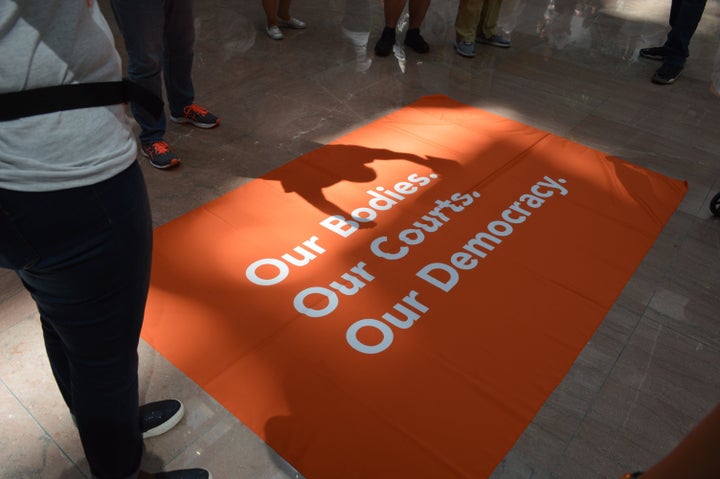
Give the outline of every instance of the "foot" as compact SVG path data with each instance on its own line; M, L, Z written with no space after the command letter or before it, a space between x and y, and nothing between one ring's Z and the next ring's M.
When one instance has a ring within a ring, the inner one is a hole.
M281 40L285 37L284 36L280 29L277 25L272 25L274 26L270 26L266 27L266 32L269 37L274 40Z
M492 35L488 38L484 37L481 33L476 38L476 43L485 44L503 48L507 48L511 46L510 40L501 36L497 34Z
M143 143L141 146L141 153L148 158L152 166L159 169L170 169L180 165L180 161L171 150L167 142L161 140L156 142Z
M211 113L206 109L194 103L185 107L181 116L175 116L171 115L171 120L177 123L190 123L196 127L208 129L219 125L220 121L219 118Z
M195 468L197 469L187 469L155 473L150 473L143 471L139 471L138 479L212 479L210 472L204 469Z
M182 418L184 414L184 407L182 403L175 399L169 399L150 403L140 406L140 426L144 439L157 436L166 432L173 428Z
M405 38L404 44L410 47L418 53L425 53L429 52L429 46L420 33L419 28L412 28L407 31Z
M473 42L463 41L457 41L454 46L458 54L465 57L472 57L476 56L476 51L475 46Z
M277 18L277 22L278 26L283 28L298 29L306 29L306 23L296 18L291 17L288 19Z
M395 29L390 27L385 27L382 33L380 38L377 42L374 49L376 55L383 57L388 56L392 51L396 41L395 33Z
M639 56L650 59L659 61L663 61L667 55L667 51L665 47L653 47L649 48L644 48L639 50Z
M679 76L683 69L683 66L672 65L664 62L660 68L658 68L652 78L653 83L665 85L674 83Z

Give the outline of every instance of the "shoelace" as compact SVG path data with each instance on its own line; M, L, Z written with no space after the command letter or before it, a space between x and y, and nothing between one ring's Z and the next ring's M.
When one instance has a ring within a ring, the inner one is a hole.
M194 113L200 115L204 115L208 113L208 110L196 104L192 104L190 105L185 107L184 109L184 113L187 117L188 116L192 113Z
M159 141L152 144L152 147L156 154L162 154L166 153L170 151L169 144L163 141Z

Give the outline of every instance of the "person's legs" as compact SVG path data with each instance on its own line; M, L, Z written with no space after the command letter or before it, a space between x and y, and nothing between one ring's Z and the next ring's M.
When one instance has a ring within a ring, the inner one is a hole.
M278 7L277 16L282 19L287 21L291 19L291 16L289 11L291 0L280 0Z
M478 19L477 32L487 39L493 37L497 32L497 24L502 4L502 0L484 0L482 3L482 8Z
M689 43L700 21L706 4L706 0L673 0L672 2L669 22L671 29L663 46L643 49L639 51L640 56L663 61L661 67L657 69L652 78L653 83L665 85L672 84L680 75L684 68L685 63L689 55Z
M192 70L194 55L194 44L195 40L193 0L166 0L164 15L164 66L163 71L169 109L171 114L175 117L182 117L184 108L192 104L194 100L194 90L192 80Z
M671 12L669 21L671 28L664 45L666 52L664 62L676 66L683 66L689 54L689 43L696 30L704 11L706 0L673 0L671 7Z
M278 0L262 0L263 7L266 17L267 27L277 26L278 2Z
M430 0L409 0L408 8L409 18L409 29L419 29L423 22L430 4ZM399 20L399 14L398 17Z
M409 0L409 27L407 32L406 32L404 44L410 47L418 53L427 53L429 50L429 46L420 33L420 27L426 15L430 0Z
M384 5L384 14L385 24L386 28L390 28L395 29L402 13L405 7L407 0L385 0Z
M112 10L119 28L122 34L128 55L128 75L130 79L154 93L157 97L162 98L162 83L164 28L164 11L163 2L158 0L111 0ZM133 102L131 108L135 119L141 128L140 139L141 143L145 144L162 140L166 129L166 119L164 114L158 119L139 105Z
M460 0L455 23L456 39L458 41L474 42L476 37L477 29L483 2L482 0Z
M376 43L374 49L377 56L386 56L391 53L396 42L396 27L400 17L406 4L406 0L385 0L384 5L384 12L385 26L380 37Z
M138 413L137 348L149 281L152 235L150 213L144 181L138 164L134 163L129 169L113 178L92 186L44 193L31 193L0 190L0 266L15 269L37 304L43 326L48 356L59 387L76 421L83 447L93 476L102 479L132 478L137 474L142 454L142 441Z

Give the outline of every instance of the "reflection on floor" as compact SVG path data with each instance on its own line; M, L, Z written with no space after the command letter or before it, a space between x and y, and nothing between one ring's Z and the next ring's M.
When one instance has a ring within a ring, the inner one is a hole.
M432 48L425 56L397 46L391 57L374 57L373 46L383 26L382 3L368 0L302 0L292 6L292 13L309 24L306 30L286 31L284 41L273 41L265 35L261 2L197 1L197 46L194 75L198 101L223 118L221 128L207 131L171 124L166 138L184 162L176 171L158 171L143 160L156 226L166 222L298 156L427 94L441 94L559 135L690 183L688 194L561 385L557 388L491 478L616 478L626 470L651 466L719 401L720 380L720 218L710 217L709 200L720 188L720 146L716 132L720 119L720 99L713 94L713 80L717 81L718 4L710 2L691 46L691 58L675 85L657 86L648 81L659 64L638 57L638 49L663 42L671 2L663 0L505 0L500 24L513 41L509 50L479 45L476 58L461 57L452 48L456 2L433 2L421 31ZM90 477L75 430L55 386L45 358L36 310L14 275L0 271L0 479ZM176 395L186 401L188 416L170 434L147 441L146 469L207 466L216 478L296 478L296 472L251 432L143 342L141 346L141 394L143 401ZM338 477L354 477L351 471L338 471ZM108 1L99 2L108 15Z

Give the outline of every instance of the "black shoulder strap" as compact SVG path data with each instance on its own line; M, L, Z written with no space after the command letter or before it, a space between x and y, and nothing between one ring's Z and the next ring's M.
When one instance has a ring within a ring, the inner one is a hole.
M0 121L8 121L30 116L68 110L102 106L123 103L130 101L136 102L156 117L161 117L163 110L163 101L148 90L126 79L116 82L104 82L62 85L0 94Z

